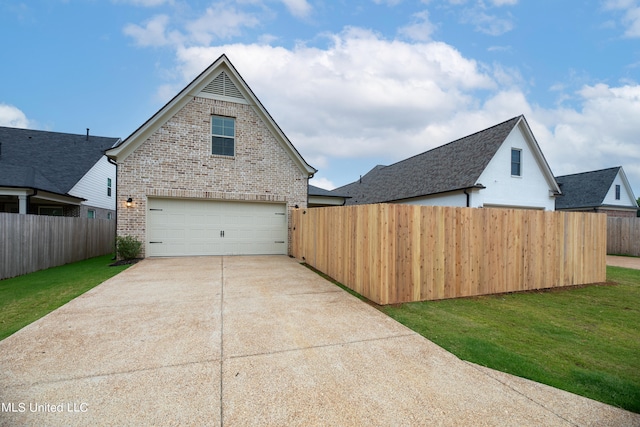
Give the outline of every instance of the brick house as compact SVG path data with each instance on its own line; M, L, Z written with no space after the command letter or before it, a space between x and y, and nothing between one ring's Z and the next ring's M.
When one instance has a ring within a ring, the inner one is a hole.
M130 235L143 242L143 256L223 255L240 254L288 254L288 210L295 207L306 207L308 179L316 172L301 156L239 74L226 56L222 55L169 102L120 144L107 152L107 156L117 162L118 191L118 215L117 232L119 236Z

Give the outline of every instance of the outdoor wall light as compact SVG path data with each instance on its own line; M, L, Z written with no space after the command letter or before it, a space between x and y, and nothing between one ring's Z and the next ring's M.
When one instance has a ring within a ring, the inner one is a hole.
M130 196L126 201L126 205L127 207L131 207L132 205L133 200L132 199Z

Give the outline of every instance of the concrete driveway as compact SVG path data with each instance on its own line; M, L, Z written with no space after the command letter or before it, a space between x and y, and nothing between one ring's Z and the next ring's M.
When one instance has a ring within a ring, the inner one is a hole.
M0 425L98 426L189 425L203 426L288 425L402 425L639 426L640 416L575 395L464 362L333 285L288 257L215 257L146 259L0 343Z

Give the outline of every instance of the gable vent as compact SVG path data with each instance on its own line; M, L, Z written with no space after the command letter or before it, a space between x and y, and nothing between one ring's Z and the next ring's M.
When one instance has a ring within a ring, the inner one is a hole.
M214 95L230 97L241 99L245 99L244 98L241 93L238 89L234 84L228 75L223 71L202 90L202 92Z

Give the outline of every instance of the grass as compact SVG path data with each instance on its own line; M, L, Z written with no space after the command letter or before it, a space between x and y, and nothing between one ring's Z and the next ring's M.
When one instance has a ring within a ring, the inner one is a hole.
M4 339L17 331L80 295L127 268L128 266L109 267L112 262L112 255L106 255L74 263L39 271L10 279L0 280L0 340Z
M615 267L607 267L608 284L535 292L488 296L450 300L412 303L380 308L388 315L461 358L481 365L546 384L632 411L640 413L640 271Z

